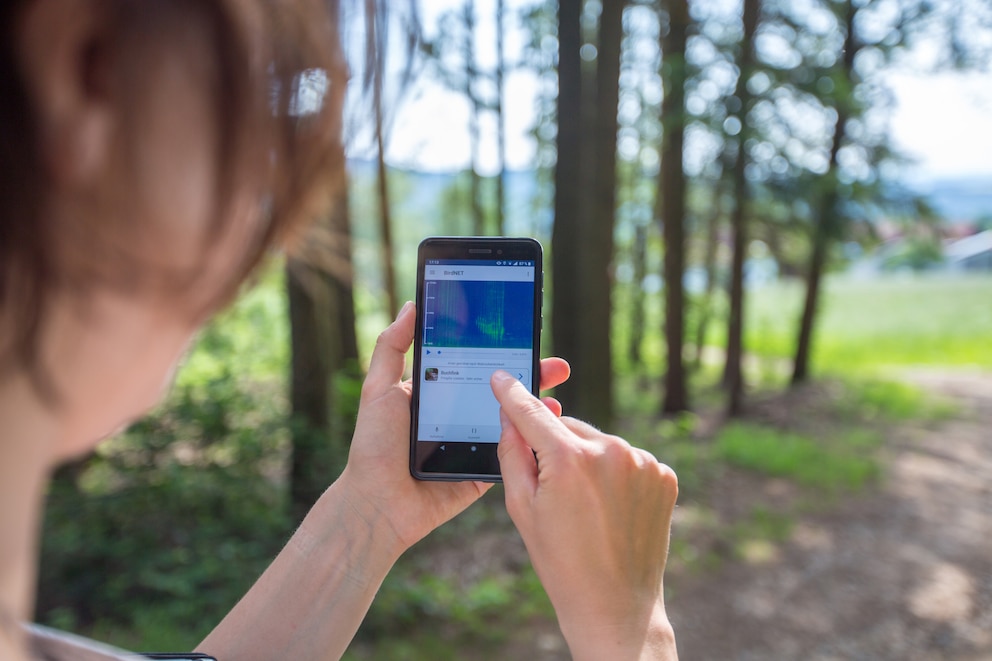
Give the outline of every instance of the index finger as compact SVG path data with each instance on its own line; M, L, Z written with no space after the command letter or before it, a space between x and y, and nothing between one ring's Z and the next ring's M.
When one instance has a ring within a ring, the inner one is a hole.
M498 370L491 376L491 388L505 415L516 428L531 449L539 453L552 450L559 444L558 439L569 432L558 417L541 401L531 394L521 382L505 371Z

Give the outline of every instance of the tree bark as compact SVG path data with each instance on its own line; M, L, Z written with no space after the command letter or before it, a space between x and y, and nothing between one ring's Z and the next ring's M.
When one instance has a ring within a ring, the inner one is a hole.
M584 308L580 352L584 366L582 393L579 403L582 414L595 425L605 428L611 424L614 416L613 402L612 309L614 235L617 180L616 156L618 123L619 78L623 35L623 12L626 2L618 1L603 4L600 18L596 66L595 97L586 99L589 104L588 116L591 120L593 157L588 172L592 179L586 188L593 196L588 206L591 212L584 217L583 246L585 255L582 265Z
M499 169L497 183L496 226L498 235L507 235L506 220L507 205L506 192L506 149L505 120L503 107L504 95L504 79L506 67L504 44L504 0L497 0L496 9L496 35L497 59L495 72L496 98L495 110L497 122L497 133Z
M336 380L356 368L358 355L354 312L350 222L348 206L346 173L343 167L327 185L338 194L330 213L311 229L310 240L304 242L299 257L287 259L286 276L291 338L290 397L291 415L290 506L294 516L301 519L343 466L353 429L354 406L343 406L340 398L336 397ZM330 72L332 85L346 85L348 75L338 42L340 68ZM344 148L340 138L335 146L344 162ZM337 11L337 2L331 2L331 11ZM337 105L335 110L341 113L343 106Z
M387 311L388 318L394 318L398 311L398 299L395 274L395 254L392 235L391 209L388 174L385 161L385 144L383 126L383 108L382 104L383 74L385 45L377 25L379 20L375 0L366 0L366 26L369 42L376 46L370 55L373 68L373 98L375 133L377 149L377 175L383 285L386 293Z
M482 178L479 172L479 154L481 139L480 117L482 109L482 102L476 91L476 83L479 73L475 57L475 14L472 0L467 0L463 9L463 18L465 29L465 40L463 44L463 52L465 60L465 92L470 104L469 127L470 159L470 183L471 207L473 222L473 233L478 236L486 234L484 207L482 203Z
M632 253L633 279L631 309L630 334L628 348L628 361L633 369L637 369L642 359L642 352L646 321L644 281L647 274L647 249L648 229L645 225L637 224L635 231L635 237Z
M556 395L569 410L575 405L581 381L577 376L582 369L578 338L581 328L583 304L580 277L580 215L583 211L581 169L585 148L581 114L583 94L582 66L579 52L582 45L581 26L582 0L560 0L559 5L559 29L557 118L558 122L556 142L557 156L554 174L554 222L551 241L552 295L551 327L554 352L573 363L573 377L556 388Z
M798 335L791 382L794 386L807 381L809 373L809 360L812 349L812 342L822 277L826 265L831 238L840 220L837 207L838 197L836 173L839 152L846 138L847 123L850 116L850 97L841 97L836 104L837 115L831 144L829 164L830 171L829 184L821 199L812 238L812 246L806 285L806 295ZM854 62L861 45L855 36L855 21L857 10L852 0L846 0L844 21L846 32L840 72L846 79L848 94L852 94L856 84Z
M806 289L803 312L801 317L791 384L797 385L806 381L808 377L809 356L812 344L812 334L817 311L820 286L828 249L828 240L826 236L821 236L821 232L818 227L813 240L809 269L806 280Z
M748 159L746 144L749 133L748 114L751 104L751 95L747 87L747 82L754 67L755 59L753 42L761 9L761 0L744 0L742 20L743 29L738 66L740 71L735 92L740 107L737 114L741 127L737 137L737 153L733 171L733 207L730 213L732 232L732 259L729 296L730 304L724 384L728 392L727 416L736 416L741 413L743 404L744 378L742 369L744 324L744 265L748 243L747 232L747 210L749 199L746 172Z
M558 156L555 174L555 222L552 239L553 291L552 329L555 351L572 362L573 377L555 393L571 411L600 427L609 426L613 417L611 324L616 180L616 147L620 60L623 32L622 18L625 2L605 3L601 12L595 73L584 74L579 52L583 42L580 22L583 2L579 0L563 0L559 4L559 39Z
M354 307L347 195L342 193L328 218L321 222L333 231L334 245L325 248L317 263L312 255L305 259L291 258L287 261L286 276L290 323L291 349L290 399L292 420L291 425L290 499L293 515L300 519L343 468L354 427L357 405L339 392L346 379L359 379L357 338Z
M719 183L714 193L713 209L707 221L705 244L704 267L706 283L701 302L699 316L695 330L695 346L694 369L699 370L702 365L704 349L713 307L713 297L716 287L717 270L716 265L719 242L719 231L722 210L720 200L721 187Z
M660 201L659 208L665 246L664 272L665 284L665 326L667 365L662 413L671 414L690 409L683 355L685 300L683 282L685 266L685 217L686 183L683 165L685 122L686 47L690 18L687 0L669 0L666 4L669 20L668 34L662 31L661 44L664 68L666 72L665 91L661 109L663 132L659 189Z

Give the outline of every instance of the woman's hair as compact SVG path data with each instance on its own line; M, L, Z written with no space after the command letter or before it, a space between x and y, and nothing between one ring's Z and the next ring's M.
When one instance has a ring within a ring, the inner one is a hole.
M113 46L139 50L147 43L182 51L183 26L196 19L205 28L213 61L202 63L213 86L211 93L219 157L215 213L203 246L203 260L208 259L210 246L247 215L233 211L245 207L245 192L257 196L248 202L260 210L250 228L236 228L242 253L209 304L211 311L231 297L267 251L290 237L330 199L334 170L344 167L340 121L346 73L335 19L320 0L110 0L97 4L109 13ZM38 342L52 294L61 287L85 288L97 284L142 289L142 275L150 282L169 282L177 294L198 284L195 272L179 278L152 275L138 250L128 255L126 227L60 229L46 211L46 197L51 185L44 163L37 113L19 67L15 33L19 19L32 0L12 0L0 6L0 322L0 370L27 366L38 384L45 381L38 368ZM121 93L146 88L139 67L130 66ZM67 261L66 250L77 255Z

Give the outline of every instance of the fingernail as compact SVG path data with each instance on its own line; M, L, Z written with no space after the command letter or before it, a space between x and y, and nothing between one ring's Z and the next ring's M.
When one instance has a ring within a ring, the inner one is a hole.
M396 318L397 320L403 317L407 310L413 306L413 301L406 301L397 314Z
M494 372L492 377L494 381L500 383L505 382L509 380L514 380L514 377L507 372L503 370L498 370Z

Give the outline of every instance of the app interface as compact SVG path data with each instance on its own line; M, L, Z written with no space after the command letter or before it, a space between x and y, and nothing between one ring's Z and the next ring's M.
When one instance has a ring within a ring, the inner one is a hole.
M532 382L535 288L535 262L531 260L428 260L425 267L422 339L419 380L420 404L418 423L418 440L425 441L496 443L500 438L499 407L490 387L490 377L495 370L504 369L529 387Z

